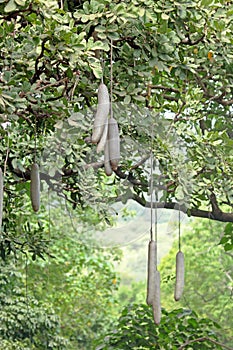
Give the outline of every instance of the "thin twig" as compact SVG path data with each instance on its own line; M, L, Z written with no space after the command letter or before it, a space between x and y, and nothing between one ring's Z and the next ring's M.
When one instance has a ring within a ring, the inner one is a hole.
M177 93L181 93L182 92L178 89L166 86L160 85L156 85L150 84L147 86L151 89L160 89L165 91Z
M47 87L51 87L55 86L56 87L60 85L60 83L67 83L68 79L67 77L65 78L64 78L58 81L51 83L49 83L45 85L39 87L34 90L39 91L46 89Z
M229 350L233 350L233 348L232 348L217 341L208 337L199 337L201 338L197 338L192 340L187 341L178 348L178 350L182 350L183 349L187 346L193 343L198 342L203 342L205 341L210 342L216 345L218 345L224 348Z
M139 161L140 162L133 164L135 165L132 165L129 171L131 171L138 168L138 167L142 165L150 158L150 154L149 154L145 156Z
M110 116L112 119L113 115L113 106L112 108L113 100L113 43L111 38L110 47Z

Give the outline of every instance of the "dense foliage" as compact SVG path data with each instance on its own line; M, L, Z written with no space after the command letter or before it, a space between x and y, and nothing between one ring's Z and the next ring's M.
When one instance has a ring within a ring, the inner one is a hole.
M0 345L8 350L21 349L84 349L91 348L93 341L96 337L106 333L117 314L116 307L116 297L115 293L119 284L119 277L116 275L113 264L120 259L120 252L116 249L104 249L100 247L91 238L91 220L86 233L85 222L69 217L69 212L65 218L61 207L50 208L50 215L47 254L46 259L39 259L33 254L31 260L25 246L25 253L22 259L7 255L1 265L0 283L1 287L0 299L1 309Z
M25 280L25 271L15 266L15 262L9 260L8 263L1 263L0 284L1 288L0 297L1 312L0 319L0 344L2 349L10 350L43 349L66 349L68 345L68 340L61 336L61 324L58 316L50 304L36 299L28 289Z
M98 335L105 334L113 321L116 313L116 291L119 283L119 279L114 270L113 263L119 259L119 253L115 250L110 250L99 248L92 241L82 237L84 232L75 232L69 223L57 219L56 226L53 230L53 242L50 247L50 254L54 257L48 261L31 262L28 267L28 288L31 290L38 300L42 300L52 305L56 313L60 317L62 330L61 334L69 340L69 347L66 349L91 349L93 341ZM68 226L70 231L66 232Z
M212 321L206 318L200 319L198 317L195 313L184 309L178 309L171 312L164 311L162 321L160 326L157 328L152 320L152 314L150 309L148 306L139 304L133 304L123 310L116 327L103 341L96 349L110 350L113 349L119 350L124 349L142 349L146 350L153 349L175 349L179 350L187 348L198 349L202 350L207 349L221 349L220 343L216 339L214 332L211 329L214 325Z
M25 203L28 199L28 181L30 177L30 165L35 158L40 164L43 183L73 204L77 208L98 213L100 220L105 219L109 209L108 203L132 198L147 207L146 196L149 181L146 162L152 150L157 167L154 175L156 187L160 194L158 206L173 208L179 206L190 215L205 217L225 221L233 221L232 206L232 89L232 3L224 0L200 0L185 2L139 0L122 2L105 0L97 1L70 2L15 0L2 0L0 4L1 70L0 91L1 133L1 163L5 177L5 219L3 229L3 246L9 245L10 219L13 215L11 207L25 209L20 199ZM109 180L104 178L102 154L96 155L95 146L84 141L91 133L94 107L96 103L96 91L103 73L105 82L110 89L110 56L111 42L113 49L113 109L121 130L121 164Z

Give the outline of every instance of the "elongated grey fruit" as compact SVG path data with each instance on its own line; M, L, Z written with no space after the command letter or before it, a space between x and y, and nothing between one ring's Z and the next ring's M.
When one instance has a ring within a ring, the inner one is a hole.
M3 175L1 167L0 170L0 230L2 225L3 208L3 194L4 196L3 187Z
M118 166L120 158L120 141L118 124L116 120L112 117L109 120L108 141L109 139L109 152L110 162L113 170L116 170Z
M184 286L185 269L184 260L184 256L183 252L179 251L176 255L176 278L175 287L174 298L176 301L180 300L181 297L183 292Z
M104 128L102 135L97 145L96 152L99 153L104 150L105 145L107 141L108 133L108 118L107 118Z
M155 324L159 325L159 324L161 320L161 304L160 287L160 274L158 270L156 270L155 277L155 289L153 301L152 303L153 315L154 320Z
M156 242L152 240L149 242L148 249L148 264L147 287L147 296L146 301L148 305L152 305L155 293L155 279L156 271L157 255L157 251Z
M107 176L111 176L113 172L111 166L109 159L109 146L108 139L106 143L105 142L104 153L104 167L105 173Z
M110 102L108 90L106 85L102 83L99 85L98 92L98 101L97 110L95 115L93 128L92 135L91 140L92 138L92 143L98 143L102 135L107 119L109 112L110 106Z
M33 163L31 169L31 175L30 192L31 202L33 210L36 212L39 210L40 206L40 180L39 167L37 163Z

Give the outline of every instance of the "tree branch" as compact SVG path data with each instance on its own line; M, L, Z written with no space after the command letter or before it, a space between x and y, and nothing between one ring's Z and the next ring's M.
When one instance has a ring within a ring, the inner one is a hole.
M35 83L38 78L39 80L39 78L43 71L44 67L43 68L39 68L39 63L41 58L43 57L45 49L45 45L48 40L48 38L44 38L42 41L41 46L41 51L37 58L36 57L35 64L35 70L34 74L31 79L31 84Z
M166 86L160 85L153 85L149 84L148 87L151 89L159 89L169 92L179 93L180 95L181 91L178 89Z
M205 218L218 221L225 222L233 222L233 213L227 213L220 211L214 212L213 210L212 212L204 210L193 208L188 208L184 205L179 205L179 203L171 202L154 202L153 201L152 206L154 208L162 209L160 208L168 209L179 210L193 217ZM151 202L145 200L139 196L132 193L132 197L127 199L131 199L134 200L141 205L146 208L151 208L151 203Z
M218 345L224 348L229 350L233 350L233 348L232 348L217 341L208 337L202 337L198 338L191 340L186 341L185 343L178 348L178 350L182 350L183 349L187 346L193 343L198 342L203 342L205 341L210 342L216 345Z
M189 208L184 205L174 202L153 202L152 207L155 208L162 209L160 208L175 210L179 210L185 213L189 216L209 219L224 222L233 222L233 213L222 212L218 206L216 197L214 193L211 193L210 199L212 207L212 211L210 211L194 208ZM134 177L132 173L127 174L123 172L118 168L115 172L119 177L123 179L127 179L132 185L137 186L148 187L148 182L141 182ZM132 192L130 196L129 194L126 200L131 199L135 201L141 205L146 208L151 208L151 201L147 201L142 197ZM11 171L20 178L24 179L24 181L30 180L30 170L23 172L18 169L13 169L12 165L10 165ZM72 169L68 169L63 168L63 175L59 174L61 178L73 176L77 175ZM98 169L104 166L104 162L94 162L96 163L86 164L84 168L87 169L91 167ZM51 182L49 181L56 178L56 173L53 179L47 174L41 173L41 179L47 182ZM126 198L122 196L111 198L112 201L125 201ZM160 189L168 190L170 184L166 187L162 186L158 186L159 190Z
M163 95L163 96L166 100L178 102L179 100L180 99L174 96L168 95Z
M212 95L209 91L206 84L202 81L205 79L209 80L213 78L212 77L207 75L201 79L199 75L197 74L195 74L196 80L199 85L202 89L205 97L211 101L215 101L220 104L224 106L228 106L233 104L233 99L227 100L226 100L222 98L226 95L226 91L224 89L220 95L216 96L217 95Z
M196 45L204 39L205 35L205 33L203 33L201 37L193 41L191 39L189 35L184 39L180 42L183 44L192 46Z
M150 157L150 153L145 156L137 163L132 166L131 165L130 171L131 171L137 168L145 163Z
M203 33L200 37L193 41L192 40L190 36L190 29L187 24L184 24L183 26L186 32L186 37L182 40L181 41L182 44L189 45L191 46L196 45L201 42L205 38L207 29L207 24L204 25L204 29Z
M216 195L212 192L210 196L210 202L212 207L212 211L214 214L215 215L221 215L222 212L219 207L217 201Z
M29 12L29 14L32 13L38 14L37 13L36 11L32 9L32 5L34 4L30 3L28 7L29 8L23 9L21 9L10 13L9 15L1 16L0 19L3 19L7 21L8 20L9 22L12 18L13 19L17 18L17 16L22 16L23 13Z

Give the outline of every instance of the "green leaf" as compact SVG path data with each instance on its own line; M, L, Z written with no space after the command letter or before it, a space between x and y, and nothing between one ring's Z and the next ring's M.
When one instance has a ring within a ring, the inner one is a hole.
M145 97L140 95L132 95L132 98L137 101L142 102L146 101L145 100Z
M169 19L169 15L165 14L167 13L162 13L161 18L164 20L168 20Z
M131 96L130 95L126 95L124 99L124 104L129 104L131 100Z
M60 120L53 126L58 129L62 129L63 127L63 122L64 121Z
M219 243L219 244L223 244L227 242L228 242L229 238L225 236L223 237L222 238Z
M96 41L91 47L92 50L96 50L97 49L105 51L109 51L109 46L107 42Z
M233 224L231 223L227 223L224 230L225 234L232 234L233 232Z
M102 77L103 71L102 73L102 68L98 65L94 64L90 64L90 66L92 70L94 75L97 79L101 79Z
M25 6L26 0L15 0L16 4L20 6Z
M8 13L8 12L12 12L16 10L17 8L17 6L14 0L10 0L7 4L4 9L4 11Z
M179 201L183 200L185 196L184 194L183 187L180 185L178 185L175 192L175 196L178 201Z
M233 244L227 243L224 245L224 250L227 251L229 251L233 249Z

